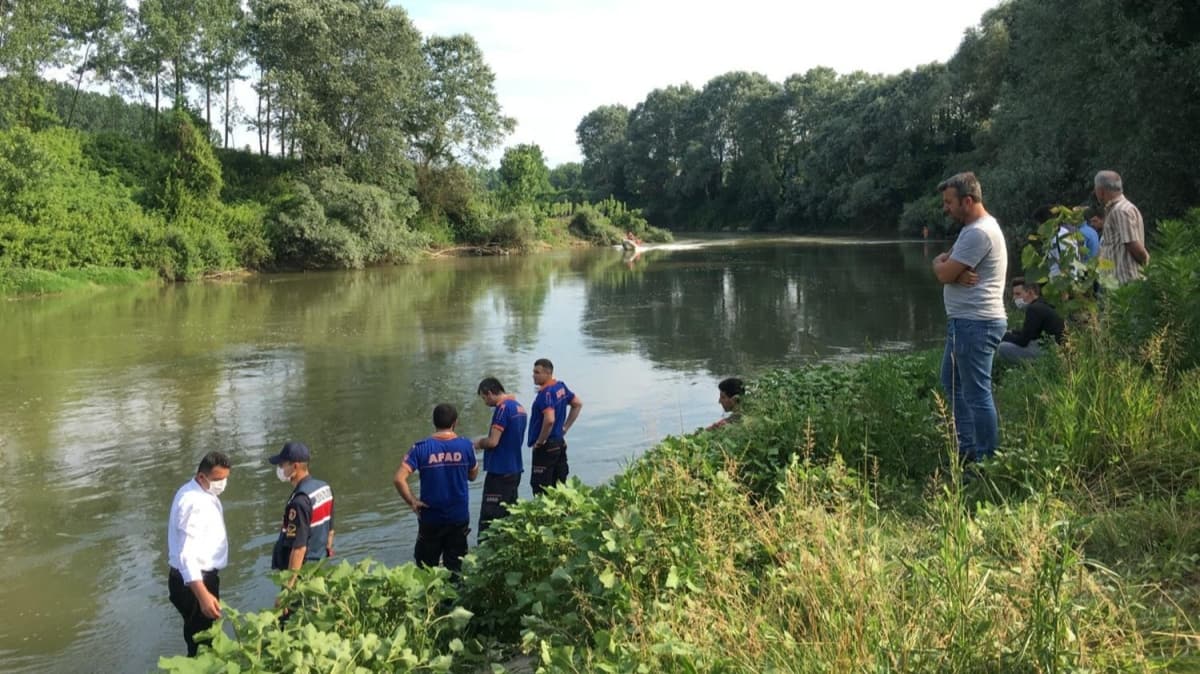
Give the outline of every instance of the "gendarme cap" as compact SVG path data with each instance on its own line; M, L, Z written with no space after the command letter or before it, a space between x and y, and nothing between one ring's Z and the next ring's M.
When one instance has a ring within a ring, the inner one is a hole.
M271 464L279 464L283 462L302 462L306 463L310 461L310 452L305 444L298 442L287 442L282 448L278 454L272 456L268 459Z

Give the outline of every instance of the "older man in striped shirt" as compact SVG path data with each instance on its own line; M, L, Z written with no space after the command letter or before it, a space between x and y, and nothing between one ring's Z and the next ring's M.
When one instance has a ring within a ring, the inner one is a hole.
M1094 179L1094 194L1105 210L1100 253L1100 275L1115 279L1118 286L1143 278L1142 268L1148 263L1150 257L1145 245L1145 236L1142 216L1138 208L1124 196L1121 176L1116 171L1104 170L1097 173Z

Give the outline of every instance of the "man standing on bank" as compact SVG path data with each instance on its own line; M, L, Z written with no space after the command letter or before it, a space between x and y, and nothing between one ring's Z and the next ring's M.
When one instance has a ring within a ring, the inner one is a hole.
M184 619L183 632L189 658L196 656L199 647L193 636L208 628L221 616L218 571L227 565L228 545L222 506L219 497L225 488L231 466L228 455L214 450L203 457L193 478L179 488L174 497L170 511L168 524L169 598Z
M299 442L287 442L280 452L267 460L275 466L278 480L292 484L293 489L285 507L280 532L272 553L272 569L298 571L306 561L316 561L334 555L334 498L330 485L309 474L310 452L306 445ZM289 587L294 583L296 576L294 572Z
M441 562L456 579L461 570L461 559L467 553L469 528L469 496L467 482L475 480L479 470L472 441L456 435L457 411L453 405L442 403L435 407L433 413L434 434L412 445L394 476L394 487L420 520L414 558L419 567L432 567ZM415 472L419 473L421 499L414 497L407 480Z
M951 400L960 456L964 462L978 461L992 456L999 444L998 420L991 387L992 362L1006 327L1006 315L1003 298L1007 264L1006 244L1000 226L984 207L980 183L972 172L964 172L946 179L937 187L942 195L944 213L963 226L952 249L937 256L932 264L935 277L943 286L943 298L948 319L946 343L941 369L942 386Z
M533 372L533 383L540 388L534 400L529 420L529 445L532 449L532 463L531 486L535 497L550 486L565 482L569 473L565 436L579 416L583 402L562 382L553 378L554 366L550 360L543 358L535 361Z
M484 483L478 530L481 537L492 521L507 514L507 505L517 501L519 484L523 470L522 452L527 423L526 409L516 401L515 397L506 393L500 381L492 376L480 381L477 391L485 403L494 409L489 434L476 440L473 447L484 450L483 467L486 473Z
M1097 173L1094 178L1094 194L1104 209L1103 229L1100 248L1100 272L1114 278L1119 286L1144 278L1142 269L1149 261L1149 254L1145 247L1144 223L1139 209L1124 196L1121 176L1114 171L1106 170Z

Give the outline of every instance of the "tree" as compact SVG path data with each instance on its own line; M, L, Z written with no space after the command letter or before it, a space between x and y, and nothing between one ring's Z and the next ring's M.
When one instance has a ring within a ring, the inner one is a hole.
M281 141L280 153L299 157L312 166L341 166L352 179L381 186L394 195L411 188L414 176L405 158L409 146L405 121L412 118L421 94L424 68L420 37L405 11L382 0L255 0L251 3L253 51L263 76L268 121Z
M421 50L425 65L424 80L419 84L421 94L413 107L408 129L422 168L449 164L460 158L473 162L482 162L486 152L497 146L515 126L515 121L502 115L494 87L494 76L475 40L469 34L449 37L430 37L424 43Z
M693 87L686 85L654 90L630 112L627 128L628 145L625 171L626 183L635 204L644 207L650 220L661 223L674 221L681 206L679 196L681 192L680 176L689 132L685 115L697 93Z
M11 81L4 89L6 100L0 102L0 121L36 129L48 125L54 118L46 109L44 87L39 77L44 68L62 64L68 43L62 30L63 6L57 2L0 2L0 72Z
M628 198L625 176L626 150L627 142L626 137L629 115L629 110L623 105L606 105L589 112L581 121L576 129L577 142L583 156L582 170L584 181L596 199L613 197L623 201Z
M542 151L537 144L521 144L506 149L500 163L499 173L501 181L500 195L502 203L509 208L513 207L533 205L550 192L549 174Z

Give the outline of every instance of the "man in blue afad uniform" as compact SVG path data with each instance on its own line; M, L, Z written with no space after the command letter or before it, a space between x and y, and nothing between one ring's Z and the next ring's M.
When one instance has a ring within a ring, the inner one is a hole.
M554 366L550 360L543 358L534 362L533 380L539 391L533 403L528 426L529 445L532 449L532 463L531 486L535 496L541 494L547 487L565 482L569 473L565 436L579 416L583 402L562 382L553 378Z
M310 450L301 442L287 442L279 453L269 458L270 463L276 465L276 474L279 480L289 483L294 487L285 508L279 535L272 552L272 569L298 571L303 563L333 556L334 522L334 500L331 486L309 474Z
M517 501L518 490L523 467L522 452L527 424L527 414L525 408L516 401L515 397L506 393L502 384L497 378L487 377L480 382L477 392L486 404L494 409L488 435L475 440L474 447L484 451L483 467L486 472L480 511L478 531L481 536L487 529L491 521L507 514L507 505Z
M423 567L435 566L440 562L456 576L461 571L461 560L467 551L467 539L469 532L469 507L468 482L476 478L479 470L472 441L456 435L457 411L453 405L444 403L436 406L433 412L434 434L414 444L395 473L394 486L419 519L418 535L414 553L416 563ZM420 475L420 499L413 496L407 480L415 471Z

